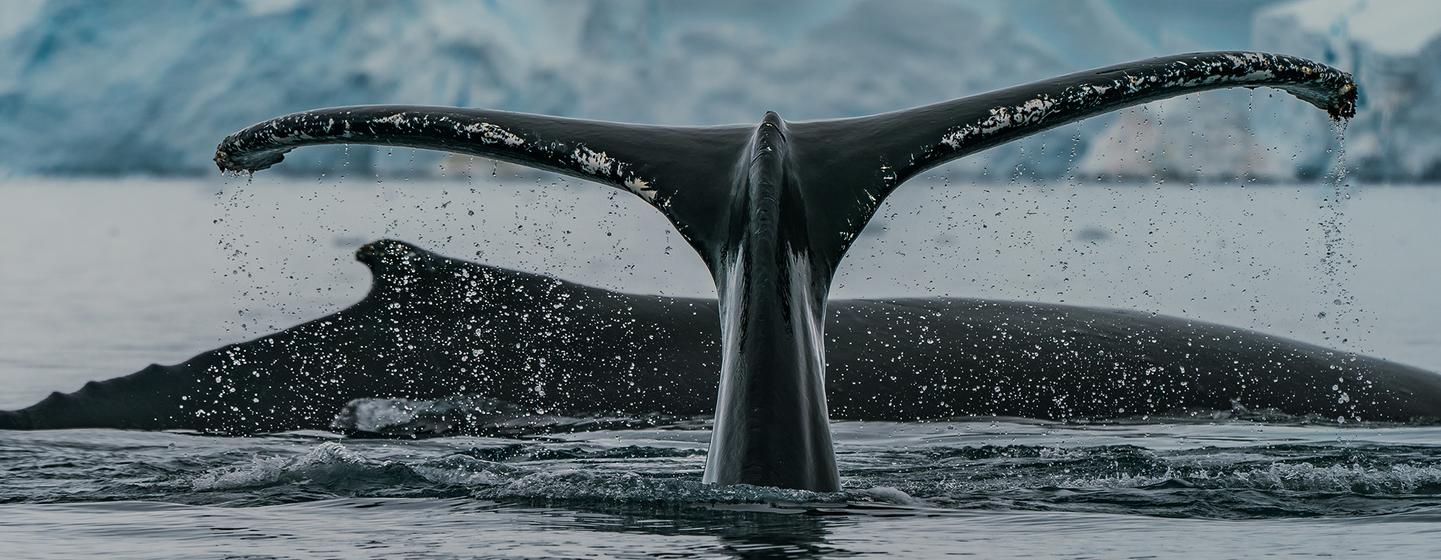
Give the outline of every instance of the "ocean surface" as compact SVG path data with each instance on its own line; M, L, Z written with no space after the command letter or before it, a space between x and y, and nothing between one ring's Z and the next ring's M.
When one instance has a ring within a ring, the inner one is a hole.
M0 537L7 558L73 558L101 551L108 558L425 557L840 557L899 555L911 557L1048 558L1182 557L1187 558L1435 558L1441 540L1441 427L1339 428L1324 426L1262 426L1238 422L1113 426L1071 426L999 420L918 424L835 423L843 492L824 494L751 487L712 487L699 483L709 431L700 427L557 435L524 439L451 438L419 441L344 441L325 433L294 433L252 439L93 430L4 434L0 442Z
M521 438L445 438L417 441L355 440L317 431L246 438L104 430L0 433L0 558L68 558L98 554L115 558L582 557L815 557L1146 558L1360 557L1434 558L1441 554L1441 426L1317 423L1260 424L1221 414L1209 419L1106 425L1062 424L990 417L916 424L834 423L844 490L835 495L699 484L709 430L706 418L644 429L545 434ZM339 309L362 297L370 278L350 254L362 243L390 236L445 254L631 292L714 295L701 263L657 213L623 193L459 161L448 180L332 176L311 179L0 181L0 409L26 406L46 395L268 333ZM935 177L906 186L883 207L841 268L835 296L960 295L1125 307L1237 325L1441 370L1441 254L1441 187L1365 186L1336 190L1329 185L1030 184L1022 177L987 185Z

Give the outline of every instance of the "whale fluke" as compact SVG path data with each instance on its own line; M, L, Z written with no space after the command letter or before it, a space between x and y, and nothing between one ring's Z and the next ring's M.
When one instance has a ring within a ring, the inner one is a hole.
M396 106L364 106L301 112L255 125L226 138L217 148L216 163L224 171L253 171L275 165L287 150L312 144L363 143L445 150L500 159L628 189L661 211L698 252L713 275L720 298L722 364L714 433L704 479L709 482L754 484L827 491L839 488L828 424L823 327L830 283L843 255L887 195L902 182L929 167L1007 141L1118 108L1207 89L1268 86L1283 89L1339 118L1354 112L1355 86L1348 74L1311 61L1280 55L1233 52L1189 54L1130 63L914 109L860 118L791 123L768 111L757 126L667 127L610 123L484 110Z

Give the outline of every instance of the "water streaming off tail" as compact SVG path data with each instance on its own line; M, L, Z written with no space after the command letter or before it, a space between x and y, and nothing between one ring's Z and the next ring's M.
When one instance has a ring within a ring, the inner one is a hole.
M1333 123L1334 145L1326 150L1334 156L1332 167L1323 177L1320 187L1322 218L1318 225L1322 240L1323 252L1317 266L1320 280L1321 311L1316 314L1328 325L1322 334L1328 342L1342 347L1355 348L1351 338L1361 334L1362 310L1357 308L1355 298L1351 291L1356 265L1353 260L1354 244L1348 236L1352 223L1346 211L1352 197L1354 187L1350 180L1345 148L1345 133L1347 121Z

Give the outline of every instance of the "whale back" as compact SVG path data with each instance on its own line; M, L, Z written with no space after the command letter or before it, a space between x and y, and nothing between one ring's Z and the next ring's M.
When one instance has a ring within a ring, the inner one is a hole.
M50 397L24 410L0 413L0 429L82 428L192 429L226 434L328 428L349 400L373 398L432 399L471 394L501 400L536 414L701 416L715 413L720 353L717 301L619 293L532 274L442 257L396 241L378 241L356 253L376 278L370 295L350 308L256 340L217 348L175 365L155 366ZM1144 313L1051 304L954 298L831 301L826 324L827 400L833 419L928 421L959 416L1014 416L1059 420L1105 420L1245 413L1245 417L1289 421L1310 416L1351 422L1441 419L1441 374L1232 327ZM487 433L496 427L479 423L469 433Z

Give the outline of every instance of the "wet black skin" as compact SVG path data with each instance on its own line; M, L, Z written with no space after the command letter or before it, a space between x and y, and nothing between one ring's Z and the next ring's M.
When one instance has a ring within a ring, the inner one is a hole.
M151 366L128 376L92 383L72 394L56 394L25 410L0 413L0 429L110 428L189 429L235 434L326 428L349 400L363 398L433 399L461 394L486 395L541 413L696 416L712 414L720 378L720 325L716 300L623 294L531 274L445 258L400 242L379 241L363 247L356 256L374 273L371 293L351 308L262 338L209 351L176 366ZM955 298L830 301L826 327L827 393L831 414L838 419L908 421L969 416L1005 416L1065 420L1183 416L1244 408L1351 421L1441 420L1441 375L1392 362L1350 354L1236 328L1138 312L1047 304Z
M787 139L788 125L775 113L768 111L746 151L748 156L736 187L731 191L729 237L709 260L719 295L721 343L721 373L714 428L703 481L710 483L746 483L793 488L839 489L839 480L830 435L825 392L825 352L823 336L827 296L834 270L824 258L826 237L814 243L808 230L808 212L825 211L826 203L810 203L814 191L805 188Z
M868 117L789 124L771 112L757 126L671 127L620 124L472 109L395 106L348 107L302 112L258 124L226 138L217 149L216 162L223 170L254 171L277 164L290 149L313 144L354 143L407 146L473 154L528 165L631 190L665 214L710 268L720 297L720 384L715 429L704 480L832 491L839 487L830 441L825 388L827 349L822 343L829 285L842 256L885 197L905 180L929 168L997 144L1097 114L1156 99L1217 88L1270 86L1283 89L1339 118L1354 114L1355 86L1346 73L1300 58L1253 53L1199 53L1128 63L942 103ZM933 387L920 376L898 368L898 385ZM828 410L843 415L844 405L836 401ZM970 385L974 380L956 379L945 384ZM980 377L984 371L958 370Z

